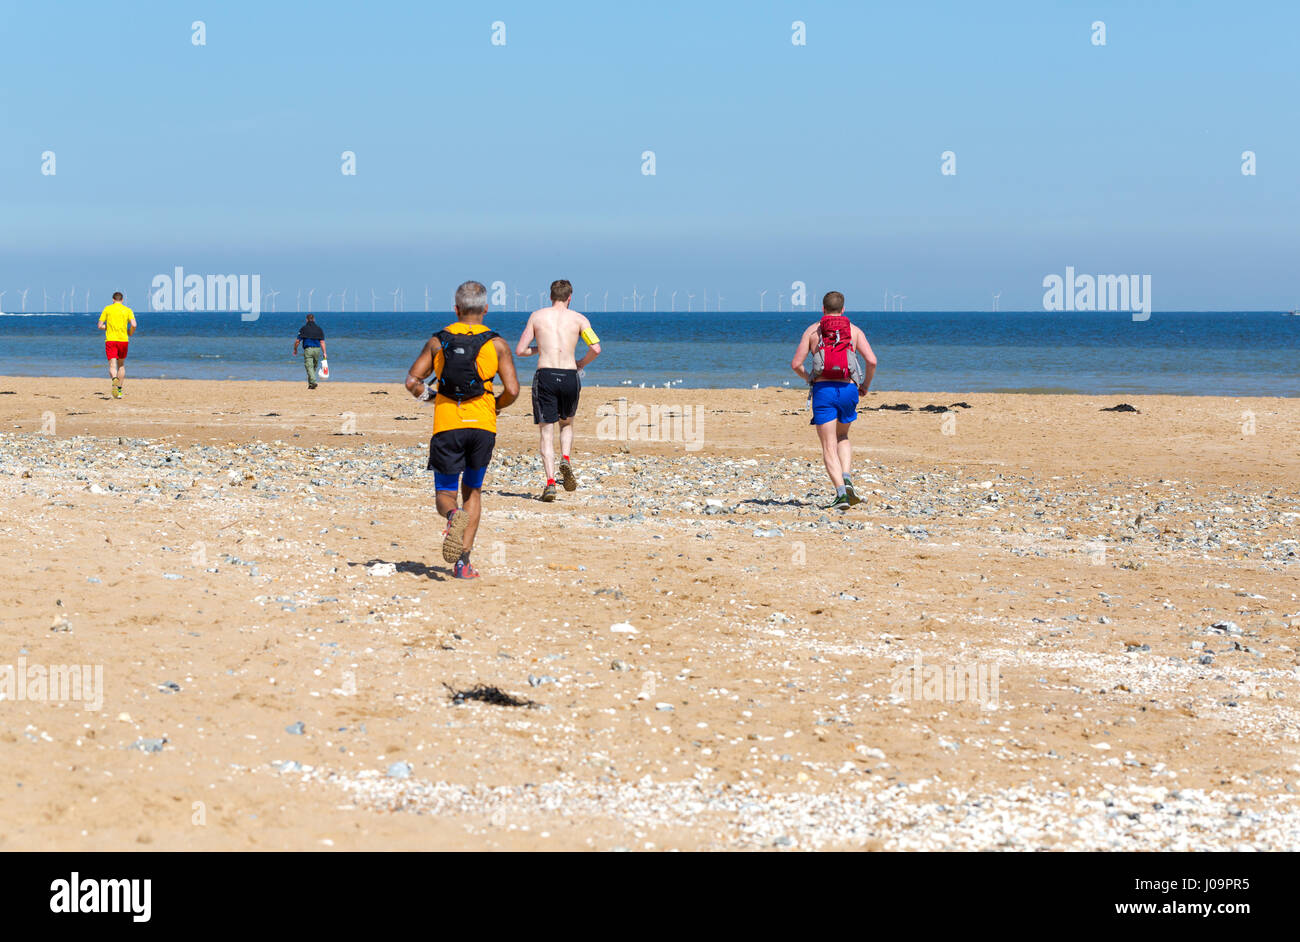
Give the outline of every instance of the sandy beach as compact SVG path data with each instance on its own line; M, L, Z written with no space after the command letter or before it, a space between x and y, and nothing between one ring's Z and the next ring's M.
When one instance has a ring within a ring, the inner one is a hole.
M1060 396L871 392L854 426L855 478L865 502L842 516L818 509L831 496L801 389L713 390L594 387L584 390L574 457L581 488L545 505L527 391L503 416L474 558L483 579L455 582L438 551L441 530L426 462L431 413L393 385L128 380L125 400L110 400L108 379L0 378L1 665L102 667L102 704L7 689L0 745L6 776L0 838L3 849L1300 849L1300 495L1300 400L1163 396ZM655 405L690 410L663 441L642 440ZM492 685L532 706L452 700L477 684ZM1100 411L1125 401L1139 412Z

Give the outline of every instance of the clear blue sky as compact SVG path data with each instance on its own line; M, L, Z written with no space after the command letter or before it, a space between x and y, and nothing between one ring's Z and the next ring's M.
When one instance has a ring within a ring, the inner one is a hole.
M779 2L655 3L177 2L1 4L0 290L94 288L96 304L119 285L143 308L143 289L158 271L257 273L291 310L298 287L330 291L405 288L408 309L422 307L425 284L445 310L453 285L471 276L536 294L555 277L570 277L579 294L651 289L723 293L725 309L748 309L803 279L813 299L832 287L846 291L851 309L879 310L885 288L907 295L907 309L985 309L1000 288L1003 309L1041 309L1043 276L1073 264L1080 272L1152 274L1155 309L1279 309L1300 303L1300 99L1296 98L1300 3L1174 2ZM1241 151L1257 152L1258 175L1241 175ZM939 174L942 151L957 153L957 176ZM807 22L807 46L790 44L792 21ZM339 173L343 150L357 153L357 176ZM207 46L192 46L190 23L206 22ZM657 175L641 175L641 152L656 151ZM490 44L492 21L506 22L506 46ZM40 174L44 150L56 152L57 176ZM1092 45L1092 21L1105 21L1107 45Z

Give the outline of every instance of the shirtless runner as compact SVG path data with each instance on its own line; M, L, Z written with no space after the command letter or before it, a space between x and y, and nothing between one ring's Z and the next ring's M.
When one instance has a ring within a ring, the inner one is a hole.
M551 306L532 312L515 351L520 358L538 354L539 362L533 378L532 393L534 420L539 429L541 455L547 480L541 499L547 502L556 500L556 490L553 430L557 422L560 428L561 452L560 475L565 491L575 491L579 485L569 462L573 440L573 420L577 411L581 386L579 373L601 353L600 343L587 317L568 308L573 291L570 281L558 280L552 283L550 290ZM589 347L581 361L575 361L575 349L580 338Z

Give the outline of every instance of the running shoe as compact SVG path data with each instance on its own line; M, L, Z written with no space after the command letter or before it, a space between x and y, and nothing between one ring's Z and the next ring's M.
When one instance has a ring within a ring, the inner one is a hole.
M459 561L464 551L463 536L468 524L467 514L462 510L454 510L448 518L448 522L443 534L442 555L445 562L453 564Z
M557 490L555 484L547 484L545 487L540 499L544 502L551 502L555 501L557 494Z
M837 509L842 511L848 509L850 505L849 501L846 495L839 495L829 504L823 505L822 509Z
M454 565L453 570L454 578L469 579L479 578L480 575L467 558L459 558Z
M578 487L578 481L573 473L569 462L563 460L559 466L559 470L563 486L565 490L570 492L575 491Z
M846 491L845 497L846 496L849 506L854 506L862 502L862 498L857 495L852 484L846 481L845 487Z

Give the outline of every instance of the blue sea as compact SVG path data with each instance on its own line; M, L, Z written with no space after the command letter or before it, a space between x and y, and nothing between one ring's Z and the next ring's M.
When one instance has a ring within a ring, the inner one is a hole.
M875 390L977 392L1009 391L1102 394L1149 393L1237 396L1300 396L1300 317L1274 312L1154 312L1148 321L1134 322L1129 313L1033 312L849 312L853 322L863 328L879 359ZM801 385L788 366L795 343L815 313L590 313L605 352L586 372L587 385L665 385L700 388ZM129 371L137 378L304 380L301 358L290 355L302 314L264 312L257 321L243 322L238 313L142 313L130 350ZM400 384L425 339L455 317L428 312L320 312L316 318L326 332L332 380ZM96 314L0 315L0 375L101 376L107 372ZM487 323L514 344L523 328L526 313L490 311ZM519 360L521 380L529 381L536 360Z

